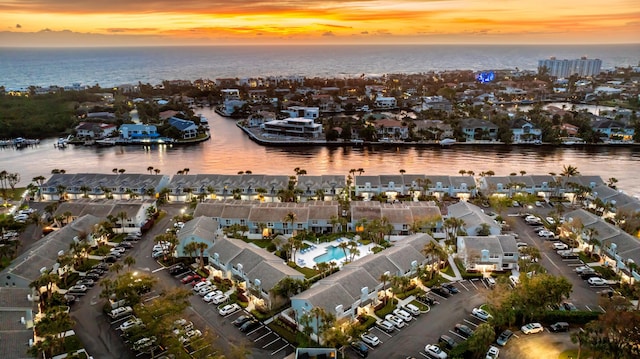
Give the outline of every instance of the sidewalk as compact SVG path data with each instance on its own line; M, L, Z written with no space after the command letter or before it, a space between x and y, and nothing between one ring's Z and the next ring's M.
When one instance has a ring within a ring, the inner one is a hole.
M458 269L452 256L449 256L448 259L449 264L454 272L454 276L451 276L445 273L441 272L440 273L441 276L450 281L458 281L462 280L462 277Z

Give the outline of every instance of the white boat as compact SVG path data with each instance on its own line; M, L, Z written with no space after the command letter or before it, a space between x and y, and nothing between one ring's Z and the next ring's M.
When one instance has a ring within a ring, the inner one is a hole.
M116 139L112 138L104 138L106 139L96 140L95 142L97 145L102 146L115 146L117 142L116 143Z
M448 146L452 145L456 143L456 139L446 138L440 141L440 143L441 146Z

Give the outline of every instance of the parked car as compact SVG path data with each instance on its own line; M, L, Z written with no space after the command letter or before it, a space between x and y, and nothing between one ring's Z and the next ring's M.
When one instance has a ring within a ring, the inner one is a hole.
M387 314L384 319L392 323L393 323L396 328L399 329L403 328L405 325L404 321L398 317L392 314Z
M574 259L579 258L579 254L578 253L571 250L565 250L563 251L558 251L557 253L564 259Z
M448 293L455 294L459 293L458 287L457 289L453 284L449 283L445 283L441 286L450 292Z
M200 330L196 329L193 329L186 332L185 333L185 334L180 337L179 336L179 340L184 346L188 345L191 341L198 337L202 336L202 334Z
M538 236L544 238L555 238L555 233L548 230L542 230L538 232Z
M210 293L211 292L213 292L217 290L214 286L208 285L201 287L197 292L199 296L203 297Z
M184 284L189 284L195 281L201 281L201 279L203 278L196 274L192 274L182 278L181 282Z
M377 322L377 327L386 332L389 333L393 332L395 329L395 328L394 324L386 320L383 321L378 323Z
M428 357L440 359L445 359L448 357L447 353L443 351L440 347L434 344L429 344L425 346L425 351Z
M482 320L487 321L492 318L492 315L490 314L486 311L482 309L478 308L473 308L472 311L472 315Z
M93 287L95 283L94 280L90 279L81 279L76 282L76 285L84 285L88 287Z
M139 351L145 350L145 349L150 347L155 344L156 340L156 337L145 337L134 342L133 347L134 350Z
M71 287L70 287L67 292L70 293L79 293L84 294L88 289L88 287L84 285L75 285Z
M451 296L451 293L446 289L440 286L435 286L431 288L431 291L443 297L447 298Z
M240 306L236 303L232 303L234 304L229 304L219 309L219 314L223 316L234 313L235 312L239 310L240 310Z
M586 271L581 273L580 275L581 279L586 280L591 279L589 278L599 277L599 273L598 273L594 270L589 270L591 271Z
M405 306L401 308L408 312L412 315L414 316L418 316L421 314L420 309L416 306L410 303Z
M573 303L569 302L564 302L562 303L562 307L564 310L571 311L577 311L578 309Z
M541 201L535 201L535 206L538 207L542 207L543 205Z
M100 278L101 274L98 273L100 272L94 271L89 271L91 272L86 273L84 277L84 279L86 279L96 281Z
M211 302L214 304L220 304L225 302L229 299L227 295L220 293L214 297Z
M507 329L506 329L499 335L496 341L497 344L501 346L505 346L510 339L511 339L514 334L511 330Z
M74 295L70 294L65 294L63 297L65 304L69 305L75 302L77 298Z
M409 313L404 310L400 309L394 309L393 312L393 314L401 319L406 322L410 322L413 318L412 317Z
M365 333L360 336L360 337L362 341L371 346L374 347L378 346L380 343L380 341L378 337L370 333Z
M587 281L589 285L594 286L601 286L606 284L606 282L603 278L599 277L592 277L587 280Z
M446 349L453 349L457 344L454 339L447 335L441 335L438 340L439 345L442 347L442 346Z
M222 291L217 290L216 287L206 287L206 286L202 288L212 288L214 289L207 293L203 296L203 302L204 300L207 304L208 303L212 302L215 297L222 294Z
M247 332L252 330L258 327L258 325L259 327L261 322L256 319L251 319L240 326L240 331L243 332Z
M142 320L134 316L123 323L118 327L118 329L124 332L141 325L143 324Z
M113 319L115 319L120 318L124 316L130 315L134 312L133 311L132 307L128 306L122 306L124 307L119 307L114 309L109 312L109 316Z
M180 333L189 331L193 329L194 327L193 322L187 320L183 318L174 321L173 332L175 335L179 335Z
M113 263L117 262L118 259L119 258L113 255L108 255L103 258L103 262L108 263Z
M350 342L351 349L352 348L360 357L365 358L368 356L369 349L365 343L361 341Z
M105 263L98 263L94 265L93 265L91 269L101 270L103 271L107 271L109 269L109 265Z
M133 244L131 242L127 241L122 241L124 242L119 243L117 247L122 248L128 249L132 249L133 248Z
M232 321L232 324L237 327L239 327L241 326L248 321L253 319L253 317L249 315L243 315L239 317Z
M568 249L568 245L566 243L560 242L554 242L552 246L554 250L566 250Z
M202 288L206 286L210 286L210 282L208 281L203 281L196 283L193 287L193 291L196 292L197 292Z
M561 332L568 331L569 329L569 324L566 322L557 322L549 326L551 332Z
M188 272L190 269L189 267L183 264L177 264L179 265L175 265L169 268L169 274L173 275L177 275Z
M462 324L456 324L454 328L455 332L466 338L470 337L473 333L473 330L466 325Z
M521 331L525 334L533 334L542 332L544 330L541 324L539 323L530 323L521 327Z
M594 271L592 270L594 269L589 266L584 265L582 266L577 267L573 270L578 274L580 274L584 272L585 271Z
M486 354L485 359L497 359L500 351L499 348L493 345L491 345L488 350Z
M487 285L491 288L495 287L496 283L495 279L492 277L486 277L485 279L487 283Z
M517 242L516 244L519 249L524 247L528 247L528 244L524 242Z

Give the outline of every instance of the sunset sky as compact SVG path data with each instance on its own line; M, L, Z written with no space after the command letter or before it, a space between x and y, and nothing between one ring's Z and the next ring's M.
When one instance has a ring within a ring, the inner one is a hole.
M223 45L246 44L428 44L432 43L543 44L577 44L640 43L640 1L636 0L413 0L368 0L350 1L286 0L276 1L242 0L211 1L203 0L112 0L108 1L76 0L0 0L0 46L104 46L127 45Z

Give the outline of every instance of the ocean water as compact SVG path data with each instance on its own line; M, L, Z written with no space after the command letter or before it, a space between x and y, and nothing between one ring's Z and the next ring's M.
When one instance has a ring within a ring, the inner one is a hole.
M309 77L354 77L363 74L374 75L394 73L420 73L424 72L463 69L480 70L503 69L537 69L538 60L554 56L558 58L576 58L583 56L602 59L604 69L620 66L637 66L640 61L640 44L628 45L547 45L543 46L507 45L345 45L323 46L253 46L105 48L0 48L0 85L8 89L51 85L66 86L77 83L107 87L130 83L143 83L158 84L165 80L207 78L211 79L229 77L235 78L297 75Z

